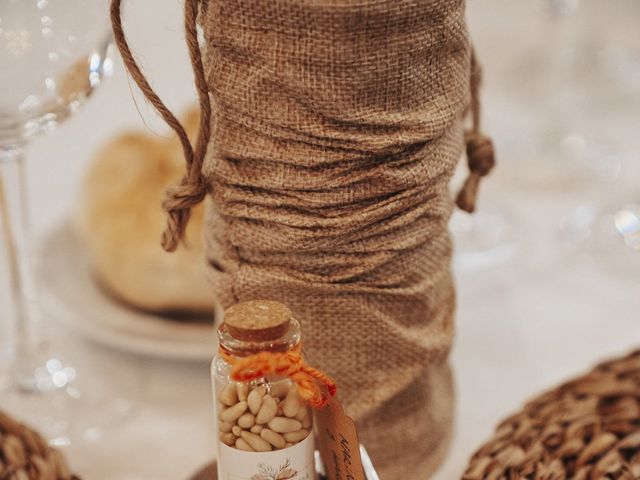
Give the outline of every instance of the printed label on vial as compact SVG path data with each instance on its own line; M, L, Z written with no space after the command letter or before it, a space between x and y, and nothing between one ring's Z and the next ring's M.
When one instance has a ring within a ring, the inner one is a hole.
M218 480L316 480L314 460L314 437L311 433L306 439L297 444L285 449L269 452L248 452L230 447L218 441Z

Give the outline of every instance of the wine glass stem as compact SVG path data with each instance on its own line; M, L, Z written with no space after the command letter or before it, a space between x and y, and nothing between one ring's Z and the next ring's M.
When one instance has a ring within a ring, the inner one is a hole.
M46 358L46 348L41 336L42 332L39 323L39 309L31 266L29 228L25 166L23 144L19 143L8 146L0 146L0 215L2 223L2 242L6 251L10 286L13 302L13 323L15 339L14 364L13 369L14 381L17 387L31 391L38 390L36 369L43 366Z

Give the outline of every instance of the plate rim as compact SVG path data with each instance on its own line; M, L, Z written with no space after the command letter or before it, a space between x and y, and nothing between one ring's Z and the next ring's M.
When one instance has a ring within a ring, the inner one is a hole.
M205 346L204 342L196 344L170 344L170 341L141 336L131 337L107 326L101 322L83 322L75 320L82 315L73 309L71 305L44 285L43 279L46 268L47 247L63 235L69 235L80 244L79 239L70 220L65 219L46 231L38 243L34 257L34 269L38 290L38 301L43 312L54 321L62 324L84 337L97 343L122 351L160 359L193 362L211 361L216 349L215 334L213 344ZM202 324L202 332L210 328L215 332L215 325L223 318L224 310L219 300L214 296L213 322ZM168 320L149 312L139 312L150 319L166 322ZM108 301L116 304L93 279L94 285ZM90 268L86 261L82 261L83 265ZM119 305L123 309L127 309L126 305Z

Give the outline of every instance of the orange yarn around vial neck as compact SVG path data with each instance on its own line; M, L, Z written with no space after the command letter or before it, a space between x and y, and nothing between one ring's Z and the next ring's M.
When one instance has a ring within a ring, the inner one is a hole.
M315 408L325 407L331 397L335 396L337 392L337 385L330 377L323 372L307 364L302 357L302 345L300 344L289 352L262 352L246 357L238 358L231 355L221 347L218 354L228 363L232 365L231 378L239 382L249 382L270 375L280 376L290 378L297 386L300 397Z

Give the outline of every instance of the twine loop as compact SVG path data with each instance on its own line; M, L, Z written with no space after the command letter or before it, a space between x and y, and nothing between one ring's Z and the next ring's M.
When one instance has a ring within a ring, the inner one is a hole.
M168 188L162 206L165 211L170 212L165 229L162 236L162 242L163 248L168 251L174 251L183 235L191 214L191 208L203 201L206 196L209 192L209 185L204 176L200 175L191 180L188 176L183 177L179 183Z
M119 50L126 68L141 91L165 121L176 133L181 143L186 163L186 173L178 184L168 189L162 206L168 214L167 225L162 236L162 245L165 250L171 252L176 250L179 244L183 240L192 209L196 205L201 202L209 191L209 186L202 172L203 164L211 134L211 103L198 39L197 26L198 13L202 0L185 0L184 17L185 35L193 70L200 106L200 118L198 135L194 149L183 126L155 92L144 75L129 46L123 29L121 15L121 0L111 0L110 14L115 43Z
M274 376L290 378L297 386L300 397L313 407L318 408L324 407L331 397L335 396L337 392L337 384L327 374L307 364L302 355L302 346L298 345L292 350L285 352L262 352L245 357L239 358L233 356L221 347L219 351L220 356L228 363L232 365L231 377L234 381L247 383L268 376Z

